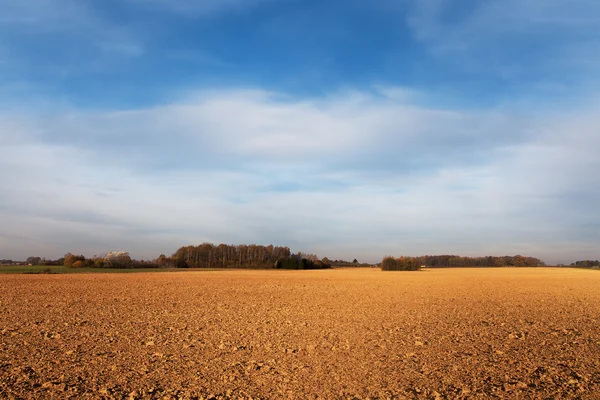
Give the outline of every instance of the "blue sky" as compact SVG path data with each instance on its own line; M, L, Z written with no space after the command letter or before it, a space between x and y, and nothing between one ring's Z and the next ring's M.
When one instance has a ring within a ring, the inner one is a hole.
M550 263L600 257L600 177L600 105L597 93L600 86L600 3L593 0L416 1L182 0L0 0L0 188L0 258L59 257L68 251L93 255L123 248L141 259L174 252L179 246L204 242L278 244L327 257L376 261L386 254L534 255Z

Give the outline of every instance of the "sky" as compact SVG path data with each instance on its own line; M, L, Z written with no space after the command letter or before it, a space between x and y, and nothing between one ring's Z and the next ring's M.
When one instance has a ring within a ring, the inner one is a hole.
M172 253L181 246L206 242L234 244L273 244L330 258L376 262L386 255L458 254L472 256L519 254L538 257L550 264L600 258L600 4L597 0L345 0L0 0L0 258L20 260L30 256L57 258L69 252L91 256L124 249L136 258L149 259Z

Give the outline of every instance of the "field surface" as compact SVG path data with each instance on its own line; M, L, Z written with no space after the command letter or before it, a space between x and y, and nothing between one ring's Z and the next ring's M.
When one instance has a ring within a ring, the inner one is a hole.
M163 268L135 268L120 269L98 268L69 268L65 266L52 266L36 265L32 266L28 265L18 265L4 266L0 266L0 274L65 274L88 273L119 273L154 272L161 272L174 271L173 267L169 269Z
M219 269L195 268L123 268L119 269L115 268L96 268L92 267L78 268L70 268L65 266L23 265L6 266L2 265L0 268L0 274L76 274L99 273L129 273L152 272L167 272L212 271Z
M598 398L600 391L600 271L546 268L542 269L454 269L413 272L383 272L372 269L347 269L312 271L220 271L164 273L47 275L0 275L0 398L429 398Z

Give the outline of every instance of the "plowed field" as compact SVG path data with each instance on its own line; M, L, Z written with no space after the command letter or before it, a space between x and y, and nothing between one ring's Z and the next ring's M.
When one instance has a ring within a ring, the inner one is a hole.
M383 272L371 269L311 271L221 271L120 274L47 275L0 275L0 398L383 398L600 398L600 271L546 268L542 269L455 269L412 272Z

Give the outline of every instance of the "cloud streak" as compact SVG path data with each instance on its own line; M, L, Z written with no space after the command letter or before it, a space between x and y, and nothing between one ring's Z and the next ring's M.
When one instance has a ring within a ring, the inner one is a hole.
M217 15L227 11L232 12L237 12L250 9L259 5L267 3L281 2L290 0L205 0L201 1L187 0L126 0L135 5L162 10L167 10L176 14L183 15L189 17L205 17Z
M587 0L568 1L564 0L511 0L500 2L479 2L468 8L458 8L455 3L445 0L421 0L408 7L406 20L415 38L426 45L430 53L442 59L459 61L461 71L476 75L488 75L492 73L500 79L508 82L515 81L521 85L546 82L570 83L569 89L581 82L598 84L596 75L600 62L600 34L596 28L600 22L600 3ZM570 94L563 89L563 95Z
M0 84L4 84L8 91L7 96L16 97L23 94L22 87L32 86L32 97L39 96L41 87L48 86L47 90L89 74L104 75L122 69L131 61L142 57L146 51L146 35L142 35L133 24L119 23L102 15L88 3L70 0L30 0L19 2L8 0L0 0L1 14L0 21Z

